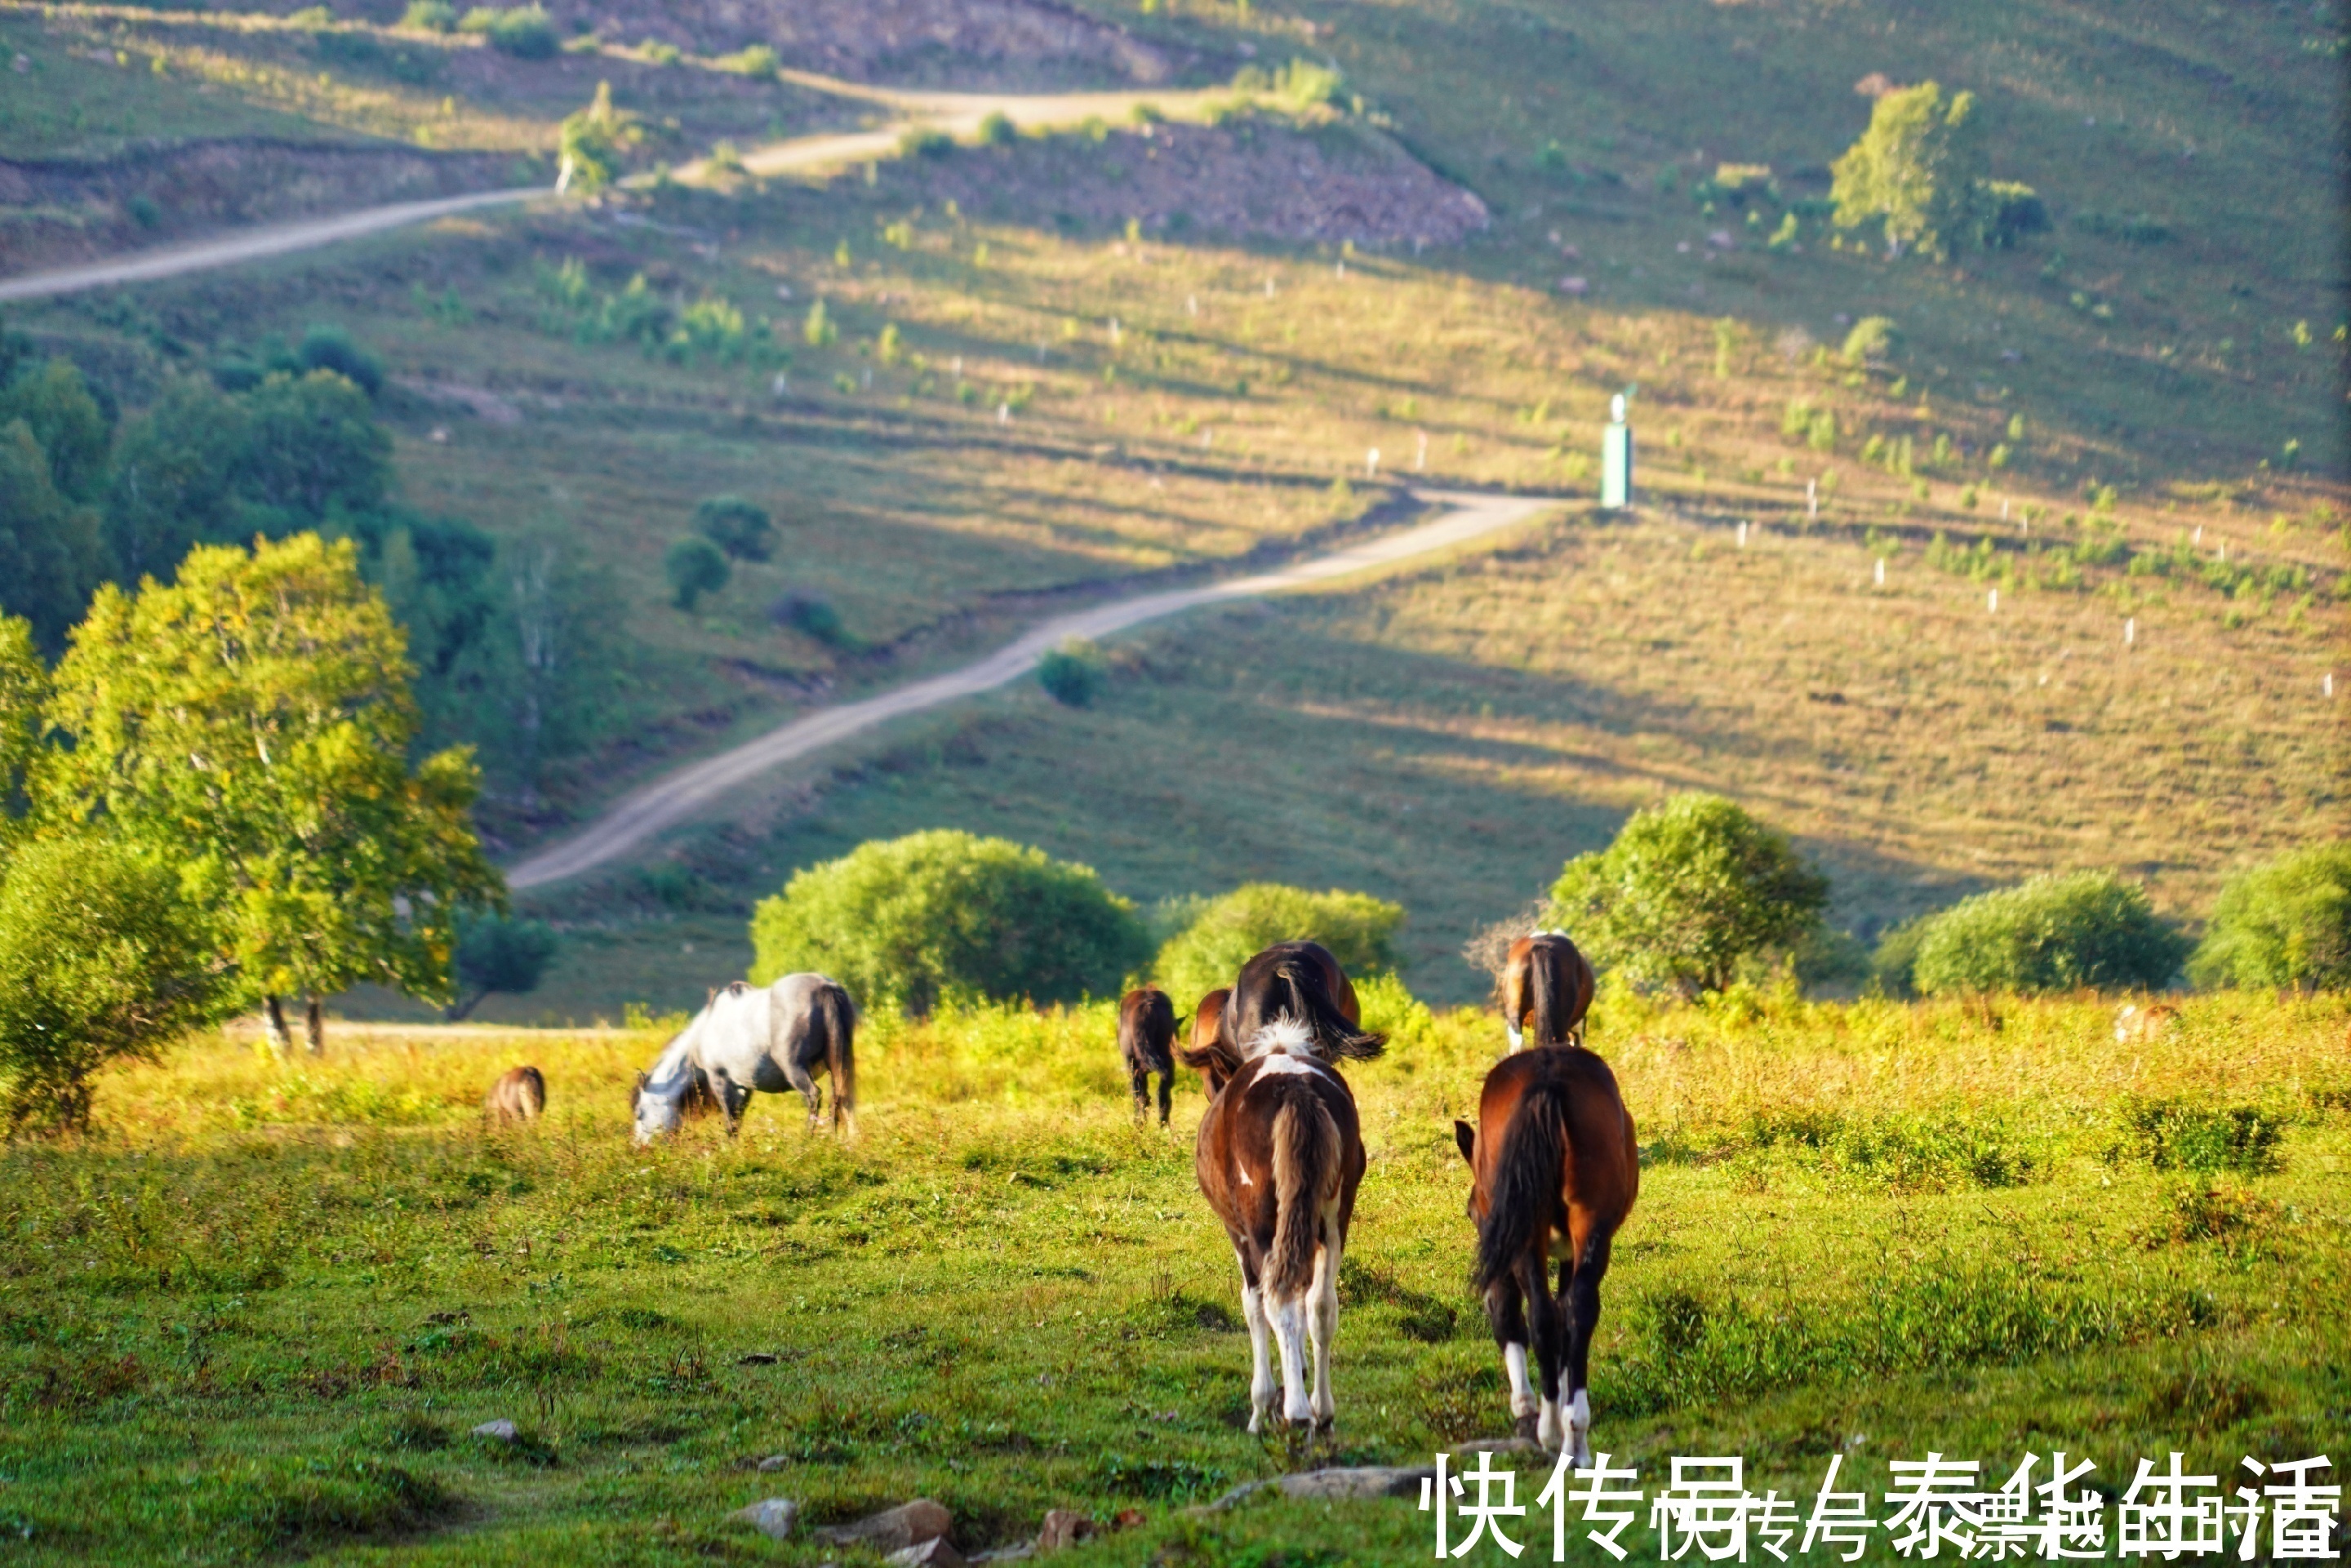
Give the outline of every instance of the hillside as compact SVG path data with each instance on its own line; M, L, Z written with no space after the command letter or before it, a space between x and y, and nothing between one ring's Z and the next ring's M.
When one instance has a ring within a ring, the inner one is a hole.
M361 200L551 177L557 123L604 81L649 131L626 193L462 219L237 270L19 308L9 319L135 411L179 377L331 321L381 358L402 501L475 524L553 587L569 719L526 747L496 680L446 696L435 722L484 747L499 846L538 842L664 765L831 696L891 684L1001 640L1040 608L1285 551L1410 514L1409 478L1561 493L1571 504L1507 549L1342 591L1182 622L1122 643L1108 700L1080 712L1024 691L912 727L678 837L657 863L543 900L575 933L555 982L515 1015L586 1018L694 997L742 950L741 909L796 866L874 834L942 823L1007 833L1090 862L1142 903L1264 876L1367 888L1405 902L1415 987L1457 999L1481 983L1452 954L1661 789L1718 788L1795 831L1836 875L1838 920L1862 935L1963 891L2059 864L2117 865L2191 922L2238 859L2341 830L2345 721L2322 685L2345 646L2340 11L2147 6L1600 4L1562 17L1507 4L1090 6L1058 33L995 8L909 4L888 47L821 6L747 32L558 7L550 58L395 26L396 5L309 16L0 5L0 47L24 57L0 116L0 272ZM2052 230L1939 265L1831 232L1827 166L1868 121L1870 77L1975 90L1999 174L2040 192ZM1201 125L1126 118L783 179L708 166L699 184L651 178L714 150L893 122L894 87L1187 95L1237 76L1260 89ZM783 543L691 613L673 608L660 562L699 499L732 492L770 510ZM1607 397L1630 390L1648 491L1637 518L1598 519L1583 505ZM1840 352L1853 323L1877 315L1898 335L1866 364Z

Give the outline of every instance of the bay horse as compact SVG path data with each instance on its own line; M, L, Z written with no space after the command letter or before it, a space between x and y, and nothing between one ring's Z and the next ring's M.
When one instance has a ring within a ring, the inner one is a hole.
M1564 934L1540 930L1512 942L1499 979L1503 1015L1511 1051L1520 1051L1524 1043L1523 1028L1531 1017L1534 1045L1583 1044L1585 1018L1596 993L1596 977L1591 964Z
M1357 1191L1366 1165L1354 1099L1306 1021L1283 1014L1244 1037L1236 1064L1208 1104L1196 1146L1196 1172L1202 1193L1226 1228L1242 1275L1242 1302L1252 1342L1249 1432L1259 1432L1273 1405L1275 1384L1267 1344L1270 1334L1280 1363L1283 1422L1326 1427L1336 1418L1329 1361L1339 1313L1336 1285ZM1380 1037L1358 1035L1357 1058L1378 1054ZM1311 1353L1312 1381L1307 1385L1306 1361Z
M823 1098L811 1075L825 1071L832 1082L834 1130L855 1135L854 1006L843 987L817 973L784 975L764 989L738 981L714 992L706 1007L672 1040L650 1070L640 1073L632 1093L635 1142L641 1145L675 1129L684 1116L718 1110L731 1138L754 1092L799 1091L808 1107L810 1130L819 1124Z
M1120 1003L1116 1040L1122 1061L1130 1079L1138 1121L1148 1114L1148 1079L1153 1072L1159 1074L1159 1120L1163 1128L1169 1121L1174 1065L1172 1049L1177 1024L1172 1004L1165 992L1155 986L1145 986L1126 993Z
M1479 1228L1475 1280L1510 1379L1512 1416L1549 1448L1567 1447L1577 1464L1589 1465L1588 1359L1614 1235L1633 1207L1639 1184L1635 1127L1609 1067L1596 1054L1579 1047L1542 1045L1506 1056L1489 1071L1481 1092L1479 1127L1456 1120L1457 1143L1474 1176L1467 1211ZM1527 1361L1530 1343L1537 1355L1539 1388L1529 1385ZM1561 1258L1556 1295L1547 1279L1548 1260Z
M1176 1051L1178 1061L1202 1072L1206 1095L1211 1100L1221 1091L1228 1075L1220 1065L1224 1059L1214 1050L1224 1009L1230 995L1230 988L1219 988L1204 994L1195 1010L1189 1032L1190 1046Z
M535 1122L542 1113L547 1100L543 1075L536 1066L523 1065L509 1070L496 1082L485 1101L484 1113L486 1122L496 1125Z
M1380 1053L1384 1037L1361 1030L1359 1001L1343 968L1327 948L1309 939L1275 943L1249 959L1216 1011L1214 1035L1204 1042L1200 1025L1209 1013L1206 997L1195 1021L1193 1048L1180 1054L1185 1064L1203 1072L1214 1095L1219 1084L1231 1079L1246 1058L1245 1044L1278 1018L1288 1017L1306 1027L1322 1061L1372 1059Z

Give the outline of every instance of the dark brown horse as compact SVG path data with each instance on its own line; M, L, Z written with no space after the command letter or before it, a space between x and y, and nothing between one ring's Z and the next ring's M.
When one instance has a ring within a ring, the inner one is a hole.
M1122 1061L1129 1076L1139 1121L1148 1113L1149 1076L1155 1072L1159 1077L1158 1104L1160 1124L1165 1127L1170 1115L1174 1062L1172 1051L1177 1019L1166 993L1152 985L1128 992L1122 999L1118 1014L1117 1044Z
M1457 1120L1457 1141L1474 1177L1468 1211L1479 1228L1475 1279L1510 1375L1513 1416L1548 1448L1567 1447L1577 1463L1589 1465L1588 1357L1614 1235L1632 1209L1639 1185L1634 1125L1605 1061L1582 1047L1540 1046L1505 1057L1487 1074L1476 1129ZM1526 1364L1530 1343L1537 1356L1540 1387L1530 1388ZM1548 1282L1548 1260L1561 1258L1556 1294Z
M1544 931L1516 939L1510 946L1500 978L1502 1009L1511 1051L1519 1051L1524 1042L1522 1029L1531 1018L1533 1045L1583 1044L1585 1018L1596 992L1596 977L1590 963L1564 934Z
M1209 1015L1209 998L1204 998L1194 1024L1193 1048L1179 1054L1185 1064L1203 1071L1213 1097L1221 1082L1231 1078L1245 1058L1245 1044L1278 1018L1288 1017L1304 1025L1314 1043L1316 1056L1326 1061L1378 1056L1384 1038L1360 1030L1360 1007L1350 981L1333 956L1317 942L1299 940L1273 944L1249 959L1215 1012L1214 1037L1203 1041L1201 1026Z
M1242 1301L1253 1344L1249 1431L1259 1431L1273 1404L1274 1375L1269 1361L1269 1334L1279 1355L1284 1422L1327 1427L1335 1417L1329 1362L1338 1313L1336 1282L1365 1158L1353 1095L1303 1020L1285 1014L1244 1037L1238 1061L1207 1106L1198 1134L1195 1166L1202 1192L1228 1231L1242 1274ZM1357 1055L1376 1054L1379 1039L1361 1036ZM1305 1363L1311 1352L1312 1382L1308 1387Z

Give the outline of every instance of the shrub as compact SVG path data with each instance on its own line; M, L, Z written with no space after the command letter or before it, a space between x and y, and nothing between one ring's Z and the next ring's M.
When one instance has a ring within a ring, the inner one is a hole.
M518 995L536 990L557 950L558 940L553 929L542 921L492 916L466 922L462 925L454 962L460 988L459 1001L447 1013L451 1019L463 1019L491 992Z
M823 347L838 340L838 329L831 320L826 302L820 298L812 303L806 316L802 331L804 340L812 347Z
M2155 915L2143 891L2104 871L2036 877L2016 886L1975 895L1930 918L1919 938L1913 971L1916 986L1925 994L2005 991L2026 992L2165 986L2176 973L2186 952L2185 939Z
M1817 926L1827 898L1827 882L1801 861L1788 840L1726 799L1687 792L1634 814L1607 850L1570 860L1552 890L1547 924L1570 931L1598 965L1617 968L1637 986L1671 988L1687 996L1728 987L1744 961L1775 950L1784 954L1804 941Z
M923 126L910 129L901 138L898 147L902 155L943 159L954 151L955 143L952 136L935 127Z
M1899 333L1893 321L1884 316L1867 316L1857 320L1845 338L1842 352L1847 363L1858 366L1885 361L1899 342Z
M2052 225L2046 207L2032 187L2013 182L1987 180L1978 186L1980 239L1989 248L2008 248L2026 235L2048 231Z
M9 1131L81 1128L89 1120L91 1075L111 1060L152 1057L172 1040L209 1020L225 989L203 924L182 903L177 871L108 840L73 837L34 841L14 853L0 882L0 1113Z
M835 649L853 647L856 640L850 635L835 606L820 595L796 591L778 600L770 608L770 618L778 625L787 626Z
M1390 973L1397 967L1393 939L1405 915L1402 906L1364 893L1334 890L1321 894L1273 883L1248 883L1207 904L1188 926L1163 946L1153 966L1155 975L1182 1008L1208 990L1231 985L1242 965L1262 948L1280 940L1312 939L1327 946L1352 977Z
M1963 91L1946 99L1938 84L1930 81L1878 97L1866 131L1834 165L1834 222L1842 229L1880 220L1889 245L1911 246L1936 258L1978 232L1979 186L1982 166L1981 127L1974 94Z
M548 14L535 5L505 9L478 7L467 12L459 25L461 31L481 35L494 47L515 57L533 60L552 58L560 52L561 39Z
M1037 665L1040 683L1058 704L1081 708L1089 706L1107 684L1107 672L1096 650L1090 644L1074 639L1046 653Z
M385 376L381 362L374 355L357 344L342 328L331 325L313 325L306 330L295 356L303 371L330 371L346 377L372 398L379 394Z
M1018 139L1018 131L1008 117L1000 110L992 110L981 120L977 128L977 140L984 146L1004 146L1013 144Z
M2189 963L2189 976L2200 986L2231 985L2339 989L2351 988L2351 840L2293 852L2237 873L2226 883L2214 907L2210 930Z
M2260 1175L2278 1168L2277 1145L2283 1140L2283 1127L2278 1117L2255 1106L2202 1107L2174 1099L2133 1102L2121 1108L2116 1136L2105 1153L2109 1163L2140 1159L2158 1171L2179 1170L2209 1173L2225 1169Z
M771 46L760 44L750 46L737 53L720 57L713 62L718 68L761 80L769 80L776 78L781 66L780 55Z
M673 590L677 609L691 612L704 594L722 591L731 578L731 570L725 554L709 540L695 535L677 539L664 555L664 572Z
M411 0L398 26L413 30L449 33L457 29L460 15L448 0Z
M693 516L694 529L736 560L768 561L772 552L774 530L768 512L744 498L729 495L707 497L697 504Z
M565 118L559 127L559 186L584 195L596 193L617 176L622 155L641 143L644 132L634 116L615 109L608 81L601 81L590 106Z
M1129 903L1108 890L1090 867L1051 860L1037 849L941 829L862 845L850 855L796 873L781 894L760 902L750 928L756 956L751 977L764 984L787 972L815 968L841 979L863 1005L927 1012L950 992L1050 1003L1113 994L1147 953L1144 929Z

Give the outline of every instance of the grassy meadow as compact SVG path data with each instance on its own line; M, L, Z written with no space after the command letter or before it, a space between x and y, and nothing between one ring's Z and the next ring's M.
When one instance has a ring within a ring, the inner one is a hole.
M237 1035L106 1076L91 1137L0 1155L14 1218L0 1243L0 1500L12 1561L862 1562L724 1525L724 1513L768 1495L791 1496L820 1524L920 1493L948 1504L965 1551L1024 1539L1050 1507L1144 1516L1071 1563L1405 1563L1428 1551L1410 1503L1194 1505L1308 1457L1245 1434L1247 1354L1229 1252L1195 1191L1188 1141L1201 1102L1186 1085L1170 1132L1131 1124L1103 1009L952 1011L920 1024L872 1019L861 1046L862 1138L805 1133L796 1102L759 1100L733 1147L709 1124L648 1153L627 1145L626 1087L660 1030L340 1030L324 1058L277 1064ZM2194 998L2172 1038L2119 1048L2099 998L1959 1006L1816 1003L1740 990L1701 1010L1604 997L1593 1028L1642 1130L1643 1197L1618 1242L1593 1367L1596 1443L1654 1471L1673 1453L1743 1452L1752 1483L1808 1498L1830 1451L1875 1490L1889 1459L1941 1448L2006 1476L2024 1447L2063 1442L2117 1492L2138 1456L2183 1448L2199 1470L2325 1451L2343 1432L2351 1083L2341 999ZM1437 1447L1509 1431L1499 1360L1466 1282L1470 1234L1451 1130L1499 1044L1490 1014L1426 1011L1393 986L1372 993L1391 1055L1353 1072L1371 1155L1342 1287L1336 1455L1348 1462L1425 1462ZM484 1132L478 1093L517 1061L547 1071L549 1114L532 1131ZM466 1435L499 1416L522 1428L511 1448Z

